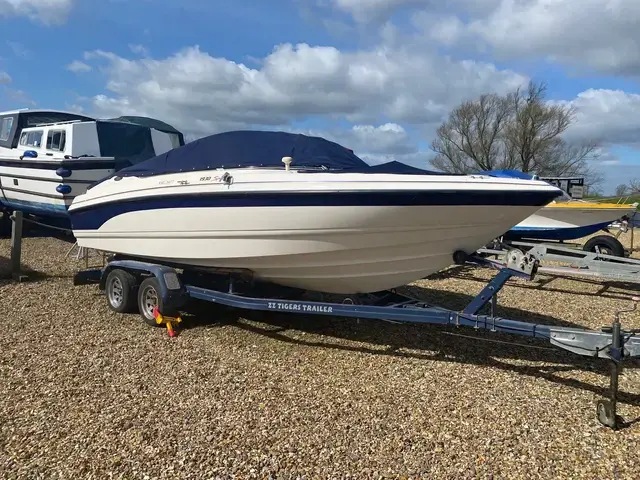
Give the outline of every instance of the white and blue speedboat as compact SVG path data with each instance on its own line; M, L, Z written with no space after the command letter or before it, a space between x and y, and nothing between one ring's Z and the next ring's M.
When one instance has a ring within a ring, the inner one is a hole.
M528 217L523 220L506 232L503 238L507 240L536 240L569 241L584 238L605 229L616 221L632 219L636 212L637 204L589 202L572 198L564 191L563 195L559 197ZM489 175L504 178L511 178L534 179L533 175L517 171L507 170L484 172Z
M405 285L451 265L456 251L471 254L561 194L561 190L542 181L495 178L483 175L443 175L393 163L372 167L346 148L321 138L281 132L233 131L207 137L120 171L75 198L69 210L74 235L80 246L186 268L229 268L250 270L256 278L287 286L332 293L368 293Z
M6 210L20 210L26 213L47 217L68 219L68 207L76 196L85 192L90 185L112 174L120 169L148 159L185 144L183 135L172 127L158 120L142 117L121 117L116 119L98 120L81 114L51 110L27 110L0 112L0 205Z

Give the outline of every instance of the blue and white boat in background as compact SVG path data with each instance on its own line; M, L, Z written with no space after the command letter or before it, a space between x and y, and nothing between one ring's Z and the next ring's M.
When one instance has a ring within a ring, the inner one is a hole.
M75 199L69 209L73 233L81 247L188 268L232 268L252 271L255 278L286 286L331 293L369 293L405 285L451 265L458 251L470 255L560 195L562 190L543 181L495 178L484 175L443 175L394 162L373 167L345 147L321 138L283 132L233 131L205 137L114 174Z
M183 135L169 125L154 119L143 117L123 117L100 120L76 113L52 110L24 110L0 112L0 206L9 211L19 210L36 216L68 219L68 207L76 196L86 192L89 186L123 168L153 157L185 144Z
M619 221L628 221L634 217L638 204L591 202L574 199L564 191L562 196L557 198L513 227L502 237L506 240L532 240L569 241L583 238L596 233ZM534 175L512 170L497 170L482 173L500 178L511 178L534 179Z

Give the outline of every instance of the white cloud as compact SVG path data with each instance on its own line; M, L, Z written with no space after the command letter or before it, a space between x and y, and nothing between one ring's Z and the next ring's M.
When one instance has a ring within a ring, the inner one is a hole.
M85 112L85 108L81 105L80 105L76 103L72 104L66 104L65 106L65 110L74 112L80 114L81 114Z
M5 93L8 98L16 102L20 102L22 104L27 104L31 106L36 106L37 102L30 97L27 93L22 90L17 89L5 88Z
M560 102L566 104L572 104L576 109L576 118L574 123L567 131L566 137L569 139L584 140L592 139L598 141L603 145L621 144L632 145L640 145L640 98L640 94L627 93L621 90L589 89L579 94L576 98L569 102Z
M429 0L324 0L361 22L386 20L400 7L423 8L413 19L420 32L407 43L406 29L387 21L382 27L379 46L346 52L330 46L278 44L269 55L242 63L211 56L197 46L185 48L166 58L153 58L143 45L129 45L132 55L126 56L99 50L85 53L82 64L105 74L105 94L97 95L83 105L90 115L115 116L126 114L148 115L170 122L191 138L230 129L263 128L297 131L293 126L312 118L324 127L301 132L326 137L350 148L368 161L385 161L393 158L424 167L432 152L419 150L417 142L430 143L439 124L459 102L490 92L503 93L527 82L528 78L513 71L499 69L493 64L441 56L433 46L467 47L472 53L485 46L504 56L543 56L565 62L574 61L605 68L607 45L613 45L605 33L612 20L622 22L623 13L633 18L638 7L627 0L612 0L610 13L600 6L600 19L588 19L576 10L593 9L603 3L590 0L578 4L576 0L530 0L527 4L518 0L457 0L437 4ZM639 145L640 120L636 119L640 104L640 95L610 90L587 90L568 102L578 109L576 122L565 135L571 140L600 140L604 146L602 161L607 161L607 147L613 143ZM627 68L640 53L640 47L635 52L607 57L611 68ZM638 35L635 31L624 35L631 46ZM542 15L544 5L554 15ZM563 22L574 27L559 27Z
M418 151L417 146L406 131L401 125L394 123L386 123L378 126L357 124L351 127L351 129L327 134L337 142L355 151L364 154L401 155L413 154Z
M12 78L9 75L9 74L3 71L0 71L0 84L8 84L12 82Z
M79 73L88 72L92 70L91 66L83 62L78 60L75 60L65 67L67 68L66 69L74 73Z
M32 52L28 49L22 44L18 42L12 41L7 41L7 44L13 52L15 56L24 59L28 59L32 57Z
M26 16L31 19L48 25L61 24L65 22L73 6L74 0L0 0L0 16Z
M359 22L368 22L376 20L383 20L387 18L396 10L403 7L423 5L433 3L432 0L332 0L333 5L337 8L350 14Z
M374 162L385 161L384 159L390 157L408 157L419 152L415 141L401 125L394 123L386 123L381 125L357 124L347 128L330 128L322 130L316 129L284 128L288 131L322 137L351 149L359 156L363 158L372 158Z
M103 114L137 113L153 116L173 123L188 132L208 134L218 130L252 125L276 127L314 116L366 124L402 124L437 125L452 107L464 99L473 98L486 91L508 91L527 81L525 77L509 70L500 70L490 64L471 61L456 61L425 52L380 46L374 49L351 52L343 52L333 47L283 44L278 46L254 68L222 58L215 58L196 47L186 48L165 59L127 59L110 52L96 51L85 54L86 62L104 62L108 94L94 97L94 109ZM366 129L352 133L361 136L367 134Z
M543 58L577 67L588 67L607 74L640 76L640 0L450 0L443 2L428 0L330 0L335 9L349 13L357 22L381 22L389 19L396 11L407 7L413 10L413 25L419 29L418 37L426 45L436 42L448 47L456 47L484 53L491 52L495 57L504 59Z
M640 75L640 2L636 0L530 0L526 1L510 0L451 0L443 7L424 9L414 15L414 23L420 28L425 39L439 41L446 45L456 44L460 47L470 47L484 51L490 50L497 56L503 58L525 58L540 57L578 67L586 66L608 74Z
M129 49L134 53L143 56L147 56L149 53L148 49L143 45L139 44L129 44Z

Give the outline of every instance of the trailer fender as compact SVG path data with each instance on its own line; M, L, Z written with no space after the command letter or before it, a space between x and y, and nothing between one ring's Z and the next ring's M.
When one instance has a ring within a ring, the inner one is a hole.
M104 268L100 280L100 289L104 290L106 283L106 279L111 271L115 269L122 269L136 276L138 286L146 277L153 276L158 280L160 288L160 294L162 298L162 303L165 308L177 309L182 308L189 298L187 290L176 270L167 266L130 260L113 260Z

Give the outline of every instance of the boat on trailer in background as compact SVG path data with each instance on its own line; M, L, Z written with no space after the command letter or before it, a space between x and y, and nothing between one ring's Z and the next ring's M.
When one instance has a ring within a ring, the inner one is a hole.
M564 190L563 194L514 226L506 232L501 239L507 242L530 242L563 243L584 238L602 231L606 233L592 237L584 245L584 250L615 256L626 256L626 252L624 247L615 236L608 234L612 224L618 224L624 229L635 215L637 211L638 204L591 202L574 198ZM510 178L535 179L534 175L513 170L497 170L483 173L499 178Z
M640 284L640 259L632 258L633 246L633 230L631 230L631 248L626 248L618 238L621 233L628 231L628 225L633 226L638 204L587 202L571 197L576 188L573 182L578 184L580 198L582 193L582 182L577 182L575 178L561 179L556 178L548 183L558 186L558 180L566 180L572 193L563 191L563 195L546 205L476 252L476 255L503 258L502 265L513 249L529 252L540 261L538 272L552 276L578 278L607 282L613 281ZM486 171L485 173L498 178L511 178L534 179L533 175L513 170ZM574 242L590 235L589 239L582 243ZM595 236L600 230L604 233Z
M24 110L0 112L0 205L7 211L19 210L24 213L68 223L68 208L75 197L85 192L91 185L121 169L153 157L185 144L183 134L168 124L155 119L144 117L122 117L110 119L97 119L77 113L53 110Z

